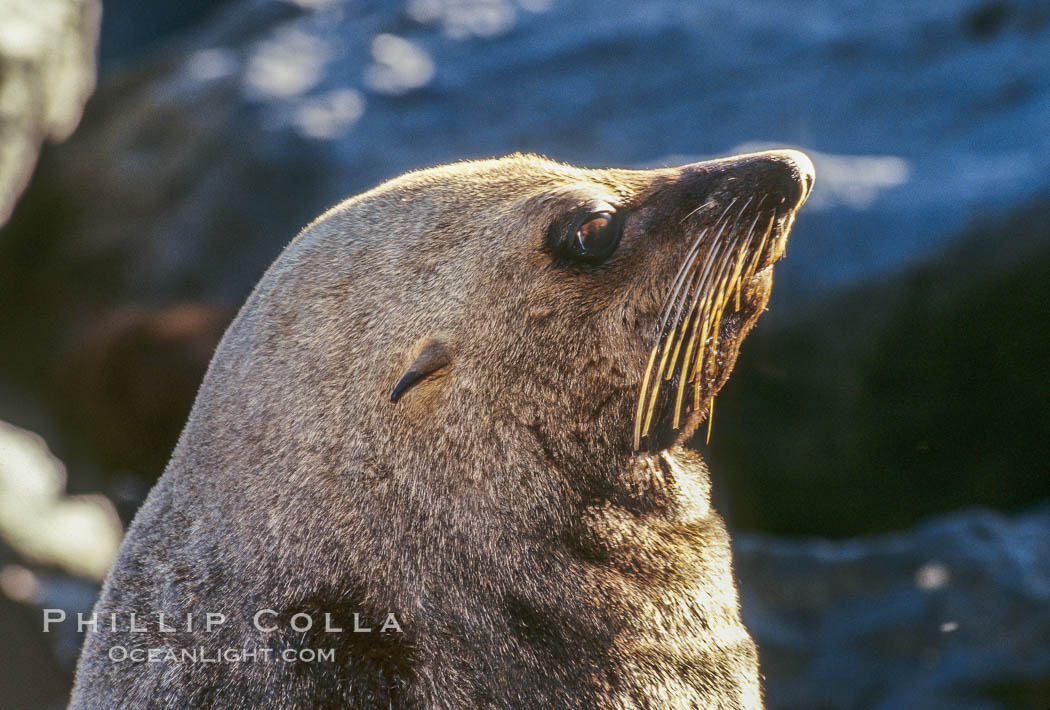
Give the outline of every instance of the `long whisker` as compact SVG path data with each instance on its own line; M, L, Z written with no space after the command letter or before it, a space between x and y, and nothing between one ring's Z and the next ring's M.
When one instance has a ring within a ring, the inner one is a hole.
M736 268L734 268L734 274L738 269L739 265L741 265L745 254L745 249L740 248L740 233L736 228L739 223L744 211L752 199L750 198L745 204L737 218L731 236L733 240L733 248L737 251ZM725 282L725 277L723 277L723 283L720 287L718 306L719 315L725 306L725 301L728 296L728 291L726 287L732 288L732 278ZM750 238L750 230L747 237Z
M711 240L714 252L707 255L703 261L703 268L705 268L705 274L718 259L720 254L723 249L723 245L721 237L730 221L724 219L726 212L722 212L722 216L718 218L720 224L716 224L718 231ZM693 298L693 306L695 306L703 287L701 283ZM740 210L742 215L743 210L748 205L744 205ZM682 301L683 306L686 301ZM739 220L739 215L736 219Z
M672 295L666 300L661 315L661 321L660 332L663 332L667 324L667 320L682 284L684 276L688 271L699 250L703 238L708 230L704 229L695 238L685 260L677 273L672 290ZM724 219L738 199L734 197L725 208L715 223L716 228L721 222L724 229ZM707 204L703 203L681 220L683 221ZM715 241L720 237L721 232L715 237Z
M690 370L691 355L697 341L698 330L697 326L706 310L710 299L710 293L707 288L710 278L712 265L719 262L722 254L729 244L724 242L716 245L713 254L706 260L705 267L701 275L695 299L691 310L694 316L691 334L687 348L682 371L682 376L676 396L674 425L676 429L680 420L681 404L683 396L685 382L695 374L695 370ZM703 294L703 301L699 299ZM704 319L706 330L706 317Z
M730 263L728 259L722 269L724 273L719 291L717 306L711 310L716 312L712 331L712 343L708 351L714 359L718 339L720 322L729 298L729 293L735 291L735 309L739 311L740 301L741 269L754 239L755 229L761 213L756 211L756 215L743 240L744 244L734 244L738 254L730 277L726 267ZM709 445L712 427L714 404L715 400L712 396L708 405L707 420L707 429L705 443ZM702 378L698 375L695 380L694 395L694 408L699 409L699 397ZM755 209L760 209L762 203L765 199L764 195Z
M733 223L733 228L729 235L727 241L731 246L727 251L731 252L737 250L737 264L743 257L743 250L739 248L740 236L736 228L740 223L740 219L743 215L743 211L748 208L748 204L752 203L750 198L747 203L744 204L736 218L736 222ZM718 273L722 278L723 282L719 288L726 286L724 282L724 276L729 274L723 274L728 265L732 263L730 259L726 259L721 262ZM721 307L722 293L720 289L718 299L713 302L716 306Z
M693 402L694 411L700 408L700 393L703 382L703 375L707 370L707 362L704 358L705 354L713 357L716 352L718 329L726 299L729 273L734 260L726 259L721 261L717 274L712 282L712 287L705 302L705 316L704 323L700 336L700 349L696 360L691 372L691 378L694 383ZM739 233L734 232L733 248L738 248ZM712 339L710 347L706 347L706 338L710 331ZM737 264L742 259L738 255ZM712 358L711 363L715 362Z
M708 285L712 271L711 266L719 261L722 252L726 250L727 243L719 244L715 252L705 265L698 294L703 294L703 301L698 300L692 308L695 315L691 334L684 359L683 376L676 394L675 413L675 428L679 422L682 402L685 389L685 383L689 380L696 377L696 366L692 359L692 353L698 341L699 336L700 349L696 360L702 360L704 343L709 322L707 310L711 300L711 294ZM702 327L696 327L702 322Z
M677 299L682 286L685 282L685 276L690 270L699 252L700 243L707 230L705 229L696 238L691 249L679 270L669 296L666 300L661 315L660 333L663 333L666 328L670 314Z
M772 231L776 216L775 208L771 213L769 221L762 238L757 248L746 272L746 278L750 279L754 274L767 241Z
M685 313L685 317L678 325L676 316L675 322L677 326L672 334L676 339L674 351L671 360L672 366L665 375L665 379L670 380L674 370L673 365L678 362L678 357L681 347L690 331L691 326L695 327L696 306L701 297L705 293L706 281L706 276L710 269L710 265L718 261L721 253L724 249L724 244L720 241L714 244L712 252L705 256L702 268L696 268L691 278L690 285L683 295L679 310ZM689 302L688 308L682 308Z
M722 253L728 251L731 244L735 244L735 237L725 240L717 239L711 254L706 258L703 271L696 280L697 284L691 305L688 310L689 315L681 330L681 337L677 343L672 361L672 369L668 374L672 374L674 366L678 360L678 354L687 334L691 333L685 355L680 371L681 375L676 390L672 426L677 429L681 419L682 403L686 383L691 375L691 354L697 338L697 326L709 300L709 293L707 287L711 266L722 261ZM734 224L734 230L750 203L750 198L741 208ZM724 231L724 226L719 231L719 238ZM704 304L698 309L702 296ZM736 232L730 234L734 237Z
M665 340L663 351L660 362L653 380L653 386L648 401L643 429L643 435L647 436L649 432L657 398L660 390L661 378L663 373L663 369L666 364L669 351Z
M633 446L636 451L640 446L641 432L642 414L645 401L645 396L654 363L659 347L659 343L652 348L639 396L635 420Z
M774 208L766 225L760 229L764 214L762 207L768 196L764 194L753 207L751 221L742 223L755 198L749 198L732 214L739 201L733 197L711 228L704 229L693 239L677 272L661 309L657 340L651 349L637 401L633 437L635 450L640 448L642 438L649 437L664 381L673 381L676 374L672 426L676 429L680 426L687 383L693 385L692 410L699 410L701 391L711 366L715 365L721 322L732 300L734 311L740 311L743 283L752 277L773 230L776 212ZM687 214L682 222L711 203L703 203ZM713 397L708 410L708 440L713 402ZM701 258L705 243L709 245L706 254Z
M676 341L679 345L686 331L678 326L685 324L682 320L683 308L693 290L695 282L691 273L690 276L681 280L672 299L673 307L666 313L661 326L661 347L662 353L652 381L652 390L648 393L649 397L645 412L644 422L641 428L641 436L647 436L650 430L663 375L672 351L671 347ZM719 220L719 230L713 241L717 245L729 221L725 218L738 199L734 198L723 212ZM666 370L668 380L673 376L678 350L677 346L674 350L676 358L671 360L671 368ZM750 197L737 216L737 222L752 199ZM687 282L691 284L679 298L682 285ZM672 331L666 331L669 324ZM705 259L705 263L710 263L710 259ZM699 245L698 239L695 246ZM699 288L696 293L700 293Z
M672 367L666 371L665 379L670 380L674 371L674 365L677 361L677 357L688 330L687 326L691 314L704 290L704 284L697 280L693 280L681 299L672 322L676 328L675 333L676 343L673 356L671 359ZM723 212L716 224L719 229L712 241L716 250L715 254L708 254L705 260L705 267L717 259L718 254L721 250L722 242L721 237L728 223L727 214L738 198L734 198ZM683 312L682 308L689 299L690 292L694 294L690 308L683 311L688 316L679 324L679 320ZM737 223L745 210L753 198L749 198L741 208L737 218Z
M681 348L681 346L689 330L689 327L694 314L691 309L684 310L685 317L680 324L671 334L674 339L675 344L670 360L671 366L666 370L664 379L669 380L672 378ZM693 291L696 283L695 279L683 297L683 301L682 305L689 300L689 296ZM695 277L699 270L693 273ZM699 294L699 288L695 289Z
M712 340L709 352L714 357L720 333L719 332L720 323L724 310L728 294L729 276L730 264L733 262L727 262L722 274L718 289L718 295L712 310L714 317L711 333Z
M687 214L680 220L680 224L697 212L702 209L702 208L712 203L709 202L703 202Z
M740 249L740 263L743 264L744 257L748 254L754 238L755 228L762 213L756 211L755 218L750 228L749 228L745 246ZM736 311L740 311L740 306L741 290L743 279L739 279L739 270L734 278L736 284L734 306ZM758 210L761 206L761 202L756 207ZM764 202L765 196L762 197Z
M685 281L699 252L700 245L708 230L704 229L697 235L692 244L685 260L676 275L675 282L662 310L661 321L657 342L652 349L640 392L636 412L634 438L634 448L638 449L640 445L642 422L649 382L652 375L652 369L658 353L666 341L668 319L676 304L681 287Z

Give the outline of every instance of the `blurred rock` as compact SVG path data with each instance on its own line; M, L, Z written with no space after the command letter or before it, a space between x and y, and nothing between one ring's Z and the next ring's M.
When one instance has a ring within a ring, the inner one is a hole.
M100 584L53 569L32 569L16 562L0 565L0 618L18 618L20 625L17 632L22 638L5 640L16 649L20 646L44 647L50 659L57 662L65 683L70 683L69 674L74 670L84 635L76 626L77 613L89 618L100 591ZM58 624L43 633L42 622L45 609L62 610L69 623ZM0 543L0 560L7 557L7 549ZM0 681L0 688L8 688L16 684ZM32 703L24 702L17 707L30 707ZM47 690L62 690L51 685Z
M17 198L27 184L44 139L63 140L69 136L78 123L85 102L95 86L95 52L99 29L100 3L96 0L5 0L0 6L0 226L6 221Z
M56 639L42 633L42 614L39 608L20 599L16 600L9 598L4 582L16 565L9 564L14 553L0 540L0 625L3 641L0 645L0 706L17 710L50 710L64 707L68 700L73 678L73 665L68 663L68 653L64 654L54 643Z
M87 579L101 581L112 563L124 531L112 506L103 496L65 496L66 472L64 465L52 455L41 438L33 433L0 421L0 538L24 559L40 565L50 565Z
M815 539L794 541L759 535L735 536L735 568L740 584L744 621L758 642L769 710L806 709L1013 710L1050 708L1050 509L1044 508L1011 518L981 510L962 512L936 520L906 533L836 542Z
M42 631L42 608L63 608L69 617L91 610L101 581L113 561L123 532L111 503L102 496L66 496L66 469L38 435L0 421L0 629L4 629L0 649L0 707L38 710L65 706L72 682L73 670L81 639L72 625L45 635Z
M499 0L416 0L392 5L341 0L244 0L221 4L207 22L137 62L111 71L88 109L81 132L46 162L34 200L7 238L44 234L54 249L49 262L76 278L82 266L106 267L107 285L131 297L218 297L238 302L288 238L327 205L406 170L451 160L529 150L588 165L646 165L727 152L757 140L816 150L819 178L777 289L810 293L903 266L957 238L975 214L1004 215L1050 185L1050 54L1040 51L1050 40L1050 7L1040 0L1017 0L985 21L975 0L911 7L907 13L888 0L851 8L815 1L788 10L774 0L704 3L670 0L624 3L614 11L598 0L551 2ZM975 40L973 23L995 26L994 38Z
M42 631L42 608L62 608L72 620L77 612L90 612L100 585L115 556L124 531L111 502L101 495L66 495L66 467L52 454L43 439L36 434L0 421L0 626L3 630L3 641L0 645L0 707L38 710L61 707L67 702L76 658L82 639L73 624L46 634Z
M871 281L823 300L786 323L761 324L748 338L731 379L719 397L709 455L717 489L729 490L728 517L738 527L796 534L846 535L907 528L931 514L973 504L1015 510L1050 497L1050 377L1050 324L1043 294L1050 269L1050 191L1045 197L1004 220L978 227L957 245L893 278ZM781 298L774 289L774 313Z
M188 31L222 6L235 0L152 0L145 2L138 0L105 0L105 14L99 41L99 59L103 68L130 60L163 43L179 33Z

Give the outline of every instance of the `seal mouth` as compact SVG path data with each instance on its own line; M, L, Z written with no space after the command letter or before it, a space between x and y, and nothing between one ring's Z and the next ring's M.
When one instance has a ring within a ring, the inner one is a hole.
M692 436L705 414L709 415L714 396L729 376L741 342L769 301L774 263L784 255L787 237L799 208L808 196L809 184L804 184L796 202L767 195L732 199L714 223L694 237L667 294L658 321L657 337L649 356L636 407L633 440L635 450L658 451L683 442Z

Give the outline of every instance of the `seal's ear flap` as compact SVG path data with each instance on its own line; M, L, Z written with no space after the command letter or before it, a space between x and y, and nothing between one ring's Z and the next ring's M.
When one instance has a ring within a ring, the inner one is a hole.
M419 355L401 377L391 392L389 401L397 403L403 393L419 381L450 363L452 358L444 344L436 340L428 340L424 345Z

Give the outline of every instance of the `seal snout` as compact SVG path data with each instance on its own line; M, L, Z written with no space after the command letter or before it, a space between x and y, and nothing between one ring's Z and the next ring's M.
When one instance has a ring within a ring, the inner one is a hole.
M798 206L802 204L811 192L815 177L815 168L810 158L803 152L792 149L770 151L770 154L787 163L792 172L796 182L801 184L802 188Z
M653 200L664 205L677 202L672 226L666 243L674 245L677 271L667 271L668 289L661 312L656 340L650 351L635 410L633 449L654 451L689 436L705 413L710 417L711 402L731 371L740 343L766 305L772 285L772 266L783 254L795 215L813 188L815 169L809 157L797 150L786 149L761 152L683 166L675 179Z
M815 170L811 159L803 152L792 149L780 149L744 156L743 160L749 162L755 186L759 190L781 198L789 209L799 209L809 195L815 179Z

